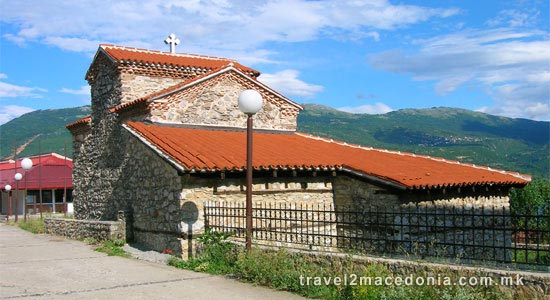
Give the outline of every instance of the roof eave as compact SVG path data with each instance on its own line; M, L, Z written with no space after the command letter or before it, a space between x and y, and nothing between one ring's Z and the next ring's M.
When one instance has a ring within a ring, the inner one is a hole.
M404 191L410 187L398 182L382 177L370 174L344 166L342 166L341 170L367 180L391 187L396 189Z

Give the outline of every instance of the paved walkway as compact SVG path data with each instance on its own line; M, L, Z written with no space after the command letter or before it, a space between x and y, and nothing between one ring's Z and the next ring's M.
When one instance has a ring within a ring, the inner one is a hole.
M0 224L0 299L148 299L222 299L274 299L305 299L292 294L254 286L222 277L182 270L156 263L118 257L110 257L95 251L89 246L81 242L43 235L35 235L5 224Z

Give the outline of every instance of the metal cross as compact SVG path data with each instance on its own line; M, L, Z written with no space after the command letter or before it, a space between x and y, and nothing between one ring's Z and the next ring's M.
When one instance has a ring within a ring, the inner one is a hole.
M168 36L169 37L164 40L165 44L170 44L170 53L176 53L175 48L175 46L179 44L180 42L181 41L177 38L176 37L174 33L172 33Z

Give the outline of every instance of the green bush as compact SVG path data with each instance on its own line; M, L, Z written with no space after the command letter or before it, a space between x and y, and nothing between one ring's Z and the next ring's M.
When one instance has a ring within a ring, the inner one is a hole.
M550 215L550 180L546 179L538 179L533 181L524 188L514 188L511 190L509 195L510 199L511 213L521 215L521 214L538 215Z
M230 237L230 234L213 231L209 228L207 228L204 234L200 236L197 240L201 243L204 248L202 250L197 256L184 261L174 257L169 260L167 264L180 268L201 272L205 272L213 274L228 274L232 273L234 268L237 257L236 246L226 240Z

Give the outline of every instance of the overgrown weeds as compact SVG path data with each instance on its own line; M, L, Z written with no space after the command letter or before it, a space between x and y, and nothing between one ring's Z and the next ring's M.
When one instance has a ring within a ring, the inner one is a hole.
M16 226L26 231L36 234L42 234L45 232L44 221L43 219L38 219L34 220L20 221L16 223L11 221L6 223L12 226Z
M94 250L105 253L109 256L118 256L128 258L132 256L121 248L124 246L125 242L122 240L116 240L112 241L108 240L110 241L106 241Z
M227 235L208 231L201 239L205 249L197 257L184 261L174 257L168 263L175 267L214 274L227 274L247 282L296 293L311 298L333 300L350 300L359 299L374 300L383 299L388 300L409 299L455 300L483 299L487 300L506 299L514 299L513 295L492 286L474 286L446 285L442 283L437 285L418 284L406 285L386 284L385 278L390 278L392 283L396 277L404 277L409 276L413 278L435 276L432 272L418 270L413 274L402 274L400 270L391 270L385 265L373 263L363 264L354 261L351 257L317 256L292 252L282 249L277 251L271 250L253 249L248 252L227 241ZM454 274L449 271L448 274L437 274L438 278L448 277L451 283L456 283L458 275Z

